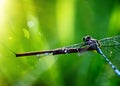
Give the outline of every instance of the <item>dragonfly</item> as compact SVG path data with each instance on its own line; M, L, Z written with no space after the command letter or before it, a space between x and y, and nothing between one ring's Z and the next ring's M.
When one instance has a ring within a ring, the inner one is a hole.
M97 51L98 55L99 53L111 67L118 76L120 76L120 72L119 70L112 62L108 57L108 56L112 57L110 56L114 55L113 50L116 49L115 52L120 52L118 51L120 48L120 36L118 35L119 36L107 37L109 38L104 38L100 40L95 39L90 36L87 36L83 37L83 42L81 43L76 44L68 46L61 48L59 48L51 50L38 51L26 52L20 53L16 53L16 57L28 56L35 55L50 55L48 54L55 55L63 54L78 53L83 53L89 51ZM110 52L105 55L104 52L108 52ZM118 58L118 55L117 56Z

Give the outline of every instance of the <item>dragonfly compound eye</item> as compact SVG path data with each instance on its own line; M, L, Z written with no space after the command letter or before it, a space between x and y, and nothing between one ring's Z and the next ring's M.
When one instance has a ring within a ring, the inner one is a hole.
M90 36L86 36L84 37L83 38L83 42L85 42L91 40L92 37Z
M85 39L85 41L89 41L93 38L90 36L86 36Z

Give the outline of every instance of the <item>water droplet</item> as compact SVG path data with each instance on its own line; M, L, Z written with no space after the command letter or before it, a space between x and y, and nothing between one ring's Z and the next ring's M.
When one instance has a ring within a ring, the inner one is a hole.
M65 49L64 52L67 53L67 49Z
M35 55L38 57L40 57L40 54Z
M66 55L68 53L68 49L64 48L62 50Z
M50 54L51 53L45 53L44 55L46 56Z

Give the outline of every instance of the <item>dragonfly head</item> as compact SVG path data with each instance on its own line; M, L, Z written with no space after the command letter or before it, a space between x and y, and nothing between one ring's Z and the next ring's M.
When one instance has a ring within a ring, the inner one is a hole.
M83 41L86 42L91 40L93 38L90 36L85 36L84 38L83 36Z
M85 45L89 45L91 49L92 50L96 50L97 46L100 47L101 45L98 40L94 39L90 36L86 36L84 37L83 38L83 42L85 42Z

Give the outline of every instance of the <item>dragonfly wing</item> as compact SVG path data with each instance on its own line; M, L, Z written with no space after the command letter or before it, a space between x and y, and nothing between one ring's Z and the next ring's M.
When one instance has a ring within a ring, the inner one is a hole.
M107 57L107 59L108 57L110 61L120 70L120 36L113 36L115 37L105 38L100 40L101 48L103 52Z
M82 43L80 43L67 46L63 47L64 48L80 48L86 45L85 44L84 42Z
M120 36L115 36L113 37L105 38L100 40L100 43L102 47L109 47L116 46L120 46Z

